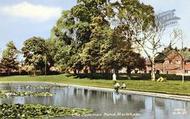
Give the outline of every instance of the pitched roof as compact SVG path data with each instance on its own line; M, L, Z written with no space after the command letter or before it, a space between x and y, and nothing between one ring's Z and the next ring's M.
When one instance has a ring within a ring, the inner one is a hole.
M168 47L166 48L155 57L155 62L158 63L163 63L169 54L173 52L180 53L176 50L171 48L172 47Z
M167 55L163 53L159 53L155 58L155 62L158 63L163 63L165 58L166 58Z
M169 54L175 52L177 54L181 55L184 59L186 61L190 61L190 49L184 49L183 51L171 48L172 47L167 47L169 48L166 48L155 57L155 62L158 63L163 63Z

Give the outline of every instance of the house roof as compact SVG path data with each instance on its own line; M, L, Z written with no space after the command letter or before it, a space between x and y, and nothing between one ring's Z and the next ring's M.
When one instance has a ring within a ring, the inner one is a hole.
M159 53L155 58L155 62L158 63L163 63L165 58L166 58L167 55L164 53Z
M180 53L178 51L173 49L170 47L166 48L161 52L159 53L158 54L155 58L155 62L158 63L163 63L169 54L173 52Z
M180 55L180 56L184 58L185 61L190 61L190 50L188 49L186 49L182 51L174 49L173 50L170 46L169 48L165 48L164 51L159 53L155 58L155 62L158 63L163 63L169 54L175 52L175 53Z
M155 58L155 63L163 63L167 57L171 52L176 52L176 51L172 49L173 50L169 49L164 49L164 51L163 52L159 52L158 54ZM150 65L151 63L149 59L147 59L146 62L147 65Z

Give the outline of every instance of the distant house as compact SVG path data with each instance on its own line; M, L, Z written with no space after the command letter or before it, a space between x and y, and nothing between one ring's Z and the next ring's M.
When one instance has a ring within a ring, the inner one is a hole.
M188 74L190 74L190 50L188 49L184 49L183 52L178 50L174 49L165 48L163 52L159 53L155 59L155 70L157 73L168 74L182 74L184 72ZM151 72L151 67L150 62L147 62L146 65L146 72Z

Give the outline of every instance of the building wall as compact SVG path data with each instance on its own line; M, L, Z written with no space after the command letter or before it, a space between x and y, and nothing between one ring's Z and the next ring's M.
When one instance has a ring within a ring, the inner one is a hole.
M165 58L163 63L156 63L155 66L155 71L163 74L179 74L183 73L183 59L181 55L179 53L175 52L172 52ZM185 62L184 67L185 73L190 73L190 63L189 61L185 61L186 63ZM146 68L147 71L145 72L149 72L151 71L151 67L149 64Z

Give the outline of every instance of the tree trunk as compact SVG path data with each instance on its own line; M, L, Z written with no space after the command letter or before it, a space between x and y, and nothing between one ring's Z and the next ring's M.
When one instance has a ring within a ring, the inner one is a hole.
M84 73L87 74L88 74L88 67L85 66L84 69Z
M10 68L8 68L7 71L8 76L9 76L11 71L10 72Z
M90 66L90 71L92 74L96 73L96 68L94 66Z
M80 69L77 69L77 74L80 74Z
M96 68L93 66L88 67L90 68L90 75L92 79L97 78L96 75Z
M33 76L36 76L36 69L34 69L33 74Z
M77 72L77 71L75 67L74 69L74 73L76 76Z
M157 80L155 78L155 60L154 55L151 59L151 80L153 81Z
M110 72L110 70L106 68L104 71L104 73L109 74Z
M131 79L131 68L129 67L127 67L127 73L128 79Z
M38 67L34 65L33 76L36 76L37 68Z

